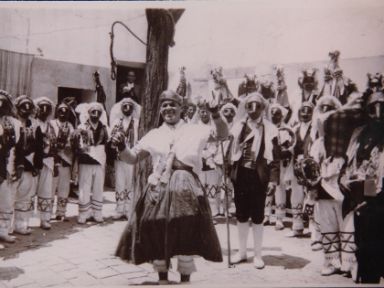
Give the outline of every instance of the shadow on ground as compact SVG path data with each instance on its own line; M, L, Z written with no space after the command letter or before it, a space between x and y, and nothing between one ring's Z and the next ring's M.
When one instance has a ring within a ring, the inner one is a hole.
M147 286L160 285L158 281L145 281L141 283L128 284L130 285L128 286ZM178 282L172 281L168 281L168 284L165 285L177 285L181 283Z
M8 281L18 277L19 275L24 273L24 270L17 267L0 267L0 280L8 280Z
M306 266L310 261L304 258L294 256L285 254L275 255L267 255L268 251L275 252L280 252L282 251L281 247L263 247L263 257L262 257L264 261L266 266L280 266L286 269L300 269ZM231 256L235 255L239 251L236 249L231 249ZM223 256L228 256L228 249L222 249ZM253 254L253 249L247 248L248 256ZM251 263L253 261L253 257L247 257L247 263Z
M96 225L101 225L105 226L114 223L114 219L113 221L112 218L106 218L103 224L98 224L95 222L88 222L82 225L77 223L77 217L73 216L68 218L68 222L51 221L52 228L47 231L42 229L38 227L32 227L32 233L26 236L18 235L14 235L18 238L14 244L2 243L5 247L4 249L0 250L0 258L8 259L17 257L19 253L48 246L50 242L61 239L66 239L70 235L77 232L81 229L87 228Z
M282 255L269 255L263 256L263 260L264 260L266 266L281 266L285 269L300 269L304 267L308 264L310 263L310 261L304 258L294 256L285 254L280 254Z

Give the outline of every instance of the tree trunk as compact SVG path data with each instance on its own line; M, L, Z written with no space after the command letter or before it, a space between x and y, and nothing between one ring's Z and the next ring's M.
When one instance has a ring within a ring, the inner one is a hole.
M159 95L167 88L168 82L168 61L169 47L174 45L173 38L175 30L175 24L181 16L185 9L146 9L146 15L148 24L147 41L147 48L144 91L142 97L142 114L139 129L139 135L143 136L151 129L158 126L159 120L158 109L159 111ZM142 192L145 186L146 180L152 168L150 159L146 159L137 165L136 182L136 192Z

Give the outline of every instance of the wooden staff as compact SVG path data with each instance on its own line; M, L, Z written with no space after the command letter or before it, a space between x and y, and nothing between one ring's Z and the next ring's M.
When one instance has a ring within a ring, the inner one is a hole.
M228 268L233 268L234 266L231 262L231 253L230 236L229 215L229 198L228 194L230 191L227 180L227 165L226 156L224 152L223 141L220 141L221 151L223 159L223 169L224 185L225 199L226 219L227 239L228 259ZM229 145L230 147L232 140L232 139L231 138Z

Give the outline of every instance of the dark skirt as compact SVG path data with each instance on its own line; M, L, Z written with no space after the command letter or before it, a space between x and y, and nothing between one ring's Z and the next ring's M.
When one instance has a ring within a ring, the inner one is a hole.
M198 255L209 261L222 262L222 252L216 231L213 224L209 203L203 192L202 187L196 175L185 170L174 170L168 185L161 187L160 185L155 188L159 193L159 200L155 202L151 201L149 187L145 191L138 200L134 210L122 235L116 251L116 256L135 264L139 264L156 260L167 260L176 255Z

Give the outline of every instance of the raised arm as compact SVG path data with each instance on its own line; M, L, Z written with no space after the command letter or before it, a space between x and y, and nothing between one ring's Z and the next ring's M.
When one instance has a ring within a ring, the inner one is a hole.
M223 120L221 115L219 111L219 99L213 95L212 99L208 102L208 108L211 114L216 130L217 140L225 140L228 136L228 127L225 121Z
M228 131L228 127L226 123L222 118L220 113L218 111L216 112L211 114L215 125L216 130L217 140L224 140L228 137L229 133Z

